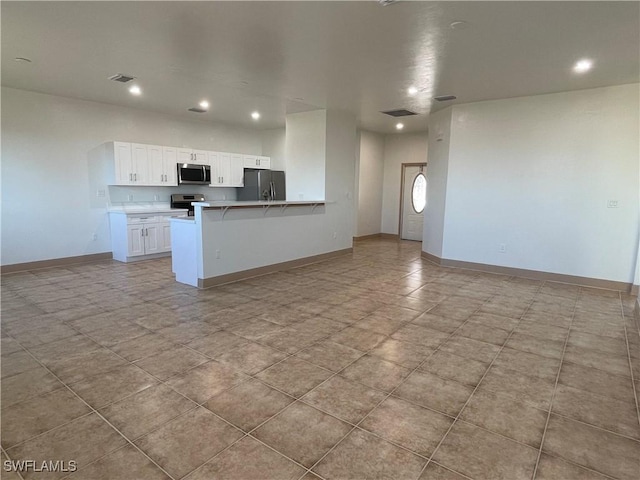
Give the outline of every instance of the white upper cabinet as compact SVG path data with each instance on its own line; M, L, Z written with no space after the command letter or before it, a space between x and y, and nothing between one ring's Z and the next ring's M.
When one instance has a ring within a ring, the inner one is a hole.
M247 155L236 153L218 152L124 142L108 142L91 151L88 156L94 157L100 162L101 176L108 185L177 186L177 165L185 163L211 166L211 187L244 187L244 168L270 169L270 158L265 156Z
M231 185L236 187L240 187L244 186L244 171L243 154L231 154L230 163L230 181Z
M197 164L200 165L209 165L208 156L209 152L201 150L192 150L193 157L193 161L191 163Z
M177 151L177 163L186 164L194 163L193 162L193 158L192 149L178 148Z
M202 150L198 150L182 148L178 148L177 151L177 156L178 158L177 163L195 164L202 165L209 165L208 155L210 152Z
M172 147L167 147L152 145L147 145L147 157L149 164L149 180L146 185L163 186L177 186L177 150Z
M263 156L249 155L243 155L244 159L244 168L261 169L270 169L270 157Z
M131 144L132 160L132 166L133 168L131 173L133 178L133 185L147 185L149 180L149 162L147 145L143 144Z
M224 152L209 152L209 160L211 164L211 187L240 187L244 185L244 177L243 156L240 154L235 154Z
M164 182L161 184L168 186L177 186L177 149L173 147L162 147L162 153L164 172L162 173L164 176Z
M112 152L113 156L115 171L115 184L120 185L128 185L133 183L132 168L131 143L119 142L113 142L113 148Z

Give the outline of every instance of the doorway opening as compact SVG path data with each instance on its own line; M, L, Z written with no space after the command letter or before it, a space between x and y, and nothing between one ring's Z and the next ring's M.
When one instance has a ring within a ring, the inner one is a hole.
M427 163L408 163L402 164L401 187L401 194L399 224L400 239L405 240L422 241L424 220L424 210L426 206L427 185L426 172Z

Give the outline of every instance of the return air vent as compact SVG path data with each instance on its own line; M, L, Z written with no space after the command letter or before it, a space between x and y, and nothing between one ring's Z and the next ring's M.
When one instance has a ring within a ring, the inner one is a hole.
M191 107L193 108L189 108L188 111L196 113L206 113L207 111L208 110L198 107Z
M135 77L128 75L118 73L118 74L108 77L110 80L122 83L127 83L133 80L134 80Z
M394 117L400 117L417 115L417 113L404 109L396 109L398 110L382 111L381 113Z
M443 96L438 96L434 97L434 100L442 102L442 101L446 101L455 100L457 97L453 95L441 95Z

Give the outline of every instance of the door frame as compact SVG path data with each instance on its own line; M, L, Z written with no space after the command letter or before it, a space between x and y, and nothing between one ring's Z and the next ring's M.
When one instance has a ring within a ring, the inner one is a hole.
M404 199L405 175L405 171L407 167L422 167L423 173L426 175L427 162L421 162L417 163L401 163L401 176L399 204L399 212L398 235L398 241L402 240L403 216Z

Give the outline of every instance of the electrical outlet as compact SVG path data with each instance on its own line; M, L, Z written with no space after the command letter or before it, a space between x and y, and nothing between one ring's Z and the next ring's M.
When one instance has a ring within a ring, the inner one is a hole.
M96 193L96 196L99 197L105 197L106 193L105 190L101 189L98 189Z
M499 244L499 253L506 253L506 244L502 243L503 244Z
M334 232L333 235L333 239L336 239L337 237L337 232Z
M220 255L220 251L218 248L215 252L216 259L220 259L221 258Z
M607 208L618 208L618 200L608 200L607 204Z
M133 196L134 195L131 194L127 195L127 200L130 202L134 201L133 200Z
M98 235L94 233L92 237L93 241L96 241L98 239Z
M154 201L158 201L160 200L160 196L157 194L155 194L154 197Z
M299 200L303 200L304 198L304 194L302 193L300 193L298 194Z

